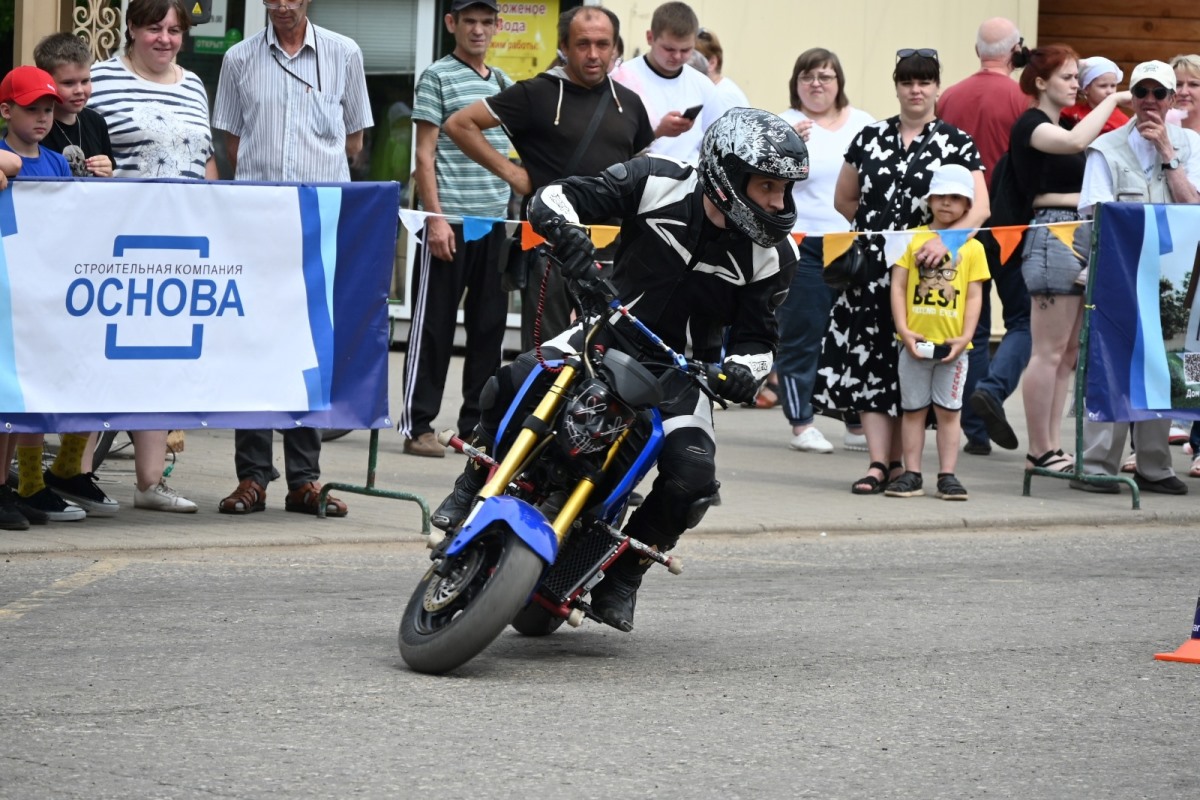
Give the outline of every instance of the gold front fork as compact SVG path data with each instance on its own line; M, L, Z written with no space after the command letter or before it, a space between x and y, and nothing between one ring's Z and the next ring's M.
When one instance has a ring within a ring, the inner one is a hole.
M538 442L538 434L524 427L517 436L516 440L491 478L477 496L482 499L501 495ZM565 363L552 385L533 412L534 417L544 423L551 421L563 399L565 391L573 382L576 371L575 367Z

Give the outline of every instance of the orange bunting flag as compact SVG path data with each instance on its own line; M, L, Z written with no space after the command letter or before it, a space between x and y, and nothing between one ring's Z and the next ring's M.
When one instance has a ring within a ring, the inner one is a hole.
M537 235L533 230L530 223L524 220L521 224L521 246L522 250L529 250L545 242L544 238Z
M826 268L835 260L848 251L858 234L853 232L826 233L823 238L823 263Z
M805 233L795 233L794 231L791 235L797 246L801 245L806 235Z
M590 233L592 242L597 249L601 249L608 246L617 238L620 228L616 226L600 225L590 227Z
M1011 257L1020 243L1024 232L1028 225L1014 225L1012 226L1000 226L991 228L992 235L1000 247L1000 262L1003 266Z
M1074 234L1077 229L1082 224L1082 221L1074 221L1076 222L1054 223L1048 225L1050 232L1072 251L1077 256L1082 258L1082 255L1077 252L1073 245Z

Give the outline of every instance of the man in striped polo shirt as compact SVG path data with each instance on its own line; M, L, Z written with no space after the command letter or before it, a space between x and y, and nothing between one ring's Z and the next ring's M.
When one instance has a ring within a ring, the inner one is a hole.
M501 287L497 262L505 234L504 225L496 225L484 238L466 243L461 222L431 215L418 248L412 295L413 313L404 369L400 431L405 435L404 452L415 456L444 457L445 449L437 443L432 426L441 406L452 349L458 305L463 299L466 351L462 379L462 402L457 421L458 432L466 438L479 420L479 397L485 383L500 366L508 297ZM443 21L456 42L453 52L423 71L416 88L413 116L416 126L416 184L421 208L434 214L504 218L510 194L508 185L464 154L444 133L443 124L454 112L506 89L512 82L500 70L485 63L486 52L497 29L498 11L496 0L456 0ZM506 157L510 143L500 128L488 132L488 144Z
M350 182L348 159L362 151L364 130L374 124L368 99L362 52L353 40L312 23L306 16L311 0L264 1L271 22L262 31L231 47L223 59L211 126L226 131L226 149L237 181ZM235 467L239 481L238 487L218 504L220 513L243 514L265 510L266 484L280 475L273 465L272 430L236 430ZM321 441L318 429L290 428L282 431L287 488L284 510L315 515L318 509ZM343 517L349 512L343 500L328 496L326 516Z

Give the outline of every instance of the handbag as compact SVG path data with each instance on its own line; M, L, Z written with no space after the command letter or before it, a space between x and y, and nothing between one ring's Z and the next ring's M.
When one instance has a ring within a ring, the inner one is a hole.
M862 289L875 277L871 262L867 255L866 248L861 237L856 237L846 251L823 269L822 276L827 286L836 291L843 292L849 289ZM907 178L909 165L916 162L943 125L942 120L938 120L934 126L924 138L918 149L904 160L905 169L898 183L902 185ZM897 204L903 193L898 186L888 210L889 219L885 226L900 222L900 215Z
M860 238L856 237L846 251L823 268L822 277L827 286L837 292L844 292L850 289L860 289L865 287L869 281L870 271L866 249Z

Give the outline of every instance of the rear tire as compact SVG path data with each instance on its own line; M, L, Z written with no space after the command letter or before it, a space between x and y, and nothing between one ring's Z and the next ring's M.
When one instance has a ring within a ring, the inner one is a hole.
M499 525L485 531L454 559L453 569L445 579L429 570L421 579L406 606L399 629L399 648L403 659L414 671L436 674L447 672L465 663L486 648L513 619L519 610L526 604L544 569L544 562L515 534Z
M553 633L564 623L565 619L554 614L536 602L531 602L520 610L511 622L512 627L522 635L531 636L544 636Z

